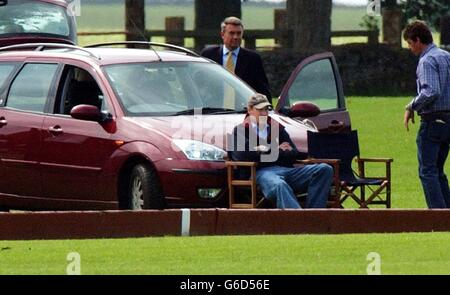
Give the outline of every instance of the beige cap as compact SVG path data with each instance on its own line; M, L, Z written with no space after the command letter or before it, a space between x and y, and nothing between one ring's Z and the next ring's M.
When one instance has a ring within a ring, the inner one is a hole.
M256 93L250 97L248 101L248 105L249 107L253 107L259 110L269 106L270 107L272 106L265 95L258 93Z

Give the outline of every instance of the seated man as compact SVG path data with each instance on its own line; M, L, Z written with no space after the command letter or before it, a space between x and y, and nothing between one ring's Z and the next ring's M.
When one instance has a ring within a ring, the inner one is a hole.
M283 126L268 117L268 111L271 105L266 97L261 94L255 94L248 100L248 113L243 123L234 128L232 149L229 154L233 161L250 161L259 163L256 173L256 181L265 198L273 201L280 208L301 208L294 193L307 191L306 208L325 208L329 194L333 176L333 168L326 164L319 164L294 167L293 165L300 154Z

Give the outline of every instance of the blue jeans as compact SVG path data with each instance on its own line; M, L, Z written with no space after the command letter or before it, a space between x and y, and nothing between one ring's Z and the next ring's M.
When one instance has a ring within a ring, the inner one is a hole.
M422 121L418 133L416 142L418 149L419 174L422 184L428 208L450 208L450 194L447 177L444 172L444 165L448 155L449 151L450 129L450 125L433 121L429 122Z
M278 208L301 208L295 196L294 192L308 192L306 203L306 208L325 208L330 191L333 175L333 171L332 167L326 164L317 164L315 165L308 165L301 167L290 168L278 166L272 166L259 169L256 171L257 183L265 197L275 202Z

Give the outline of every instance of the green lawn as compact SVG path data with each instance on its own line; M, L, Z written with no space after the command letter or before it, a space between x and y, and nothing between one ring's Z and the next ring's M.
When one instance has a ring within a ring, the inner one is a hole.
M253 236L174 237L102 240L18 241L0 241L0 274L65 274L68 263L67 256L69 252L78 252L80 256L81 274L265 274L366 274L367 265L373 260L367 261L367 254L374 251L381 256L381 274L450 274L450 252L448 248L450 241L450 233L411 233L407 234L376 234Z

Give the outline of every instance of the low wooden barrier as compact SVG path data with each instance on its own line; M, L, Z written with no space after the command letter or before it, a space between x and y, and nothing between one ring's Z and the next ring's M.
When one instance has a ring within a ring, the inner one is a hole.
M185 46L184 38L191 38L210 37L214 36L217 37L217 42L220 43L219 36L217 30L181 30L146 30L144 34L148 41L153 37L165 37L167 43L169 43L180 46ZM287 40L281 43L286 47L291 49L292 45L292 30L287 30L283 31L279 30L272 30L268 29L266 30L245 30L245 34L243 38L245 43L245 47L252 50L256 49L256 40L272 39L279 40ZM377 31L369 31L357 30L355 31L334 31L331 33L331 37L367 37L368 43L373 45L378 44L379 32ZM127 35L127 32L123 31L107 31L103 32L79 32L77 36L91 36L114 35Z
M155 210L131 211L98 211L52 212L0 213L0 240L59 239L116 238L162 236L238 235L283 234L306 234L379 233L450 231L450 210L388 210L384 209L356 210L329 209L307 210L290 210L268 209L242 210L218 209L171 209L160 211Z

